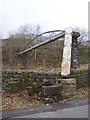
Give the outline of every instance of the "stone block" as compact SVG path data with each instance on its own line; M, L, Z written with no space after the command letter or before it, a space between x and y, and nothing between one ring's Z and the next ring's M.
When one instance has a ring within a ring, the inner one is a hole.
M76 82L75 78L70 78L66 79L62 79L61 82L62 86L62 90L64 94L64 96L73 95L77 94L76 93Z
M74 78L67 78L65 79L61 79L61 84L64 85L76 85L76 79Z
M62 88L61 84L56 85L46 86L42 86L42 95L45 96L51 96L55 95L60 94L61 90L61 86Z

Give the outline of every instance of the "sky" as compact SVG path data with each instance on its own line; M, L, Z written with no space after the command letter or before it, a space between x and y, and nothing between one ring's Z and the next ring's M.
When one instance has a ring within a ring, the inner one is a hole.
M84 28L82 27L88 28L88 0L0 0L0 36L3 38L8 37L9 32L11 32L15 31L22 25L29 24L32 26L40 25L42 32L50 30L53 30L58 29L63 30L69 27L77 27Z

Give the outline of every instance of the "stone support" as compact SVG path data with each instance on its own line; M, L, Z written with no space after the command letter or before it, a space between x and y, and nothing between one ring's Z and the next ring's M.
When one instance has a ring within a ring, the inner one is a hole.
M64 96L71 96L76 94L76 79L74 78L66 78L68 79L63 79L61 80L62 88L62 92Z

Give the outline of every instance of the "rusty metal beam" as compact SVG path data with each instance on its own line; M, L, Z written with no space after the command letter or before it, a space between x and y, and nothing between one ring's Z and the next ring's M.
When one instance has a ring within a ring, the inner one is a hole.
M65 36L65 31L63 31L63 32L58 34L54 37L48 40L38 44L27 49L17 54L20 55L26 53L32 50L44 45L57 40L58 39L59 39Z

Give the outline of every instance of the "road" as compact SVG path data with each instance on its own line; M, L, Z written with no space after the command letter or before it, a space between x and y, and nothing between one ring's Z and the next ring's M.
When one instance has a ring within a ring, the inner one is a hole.
M58 103L45 105L44 106L40 106L35 108L29 108L20 110L12 111L3 111L2 113L2 117L5 118L88 118L88 104L90 104L88 101L87 97L86 99L82 99L70 101L68 101L62 104Z
M38 113L34 114L21 116L15 118L88 118L88 105L83 105L85 106L81 106L72 108L63 109L55 111L45 112Z

